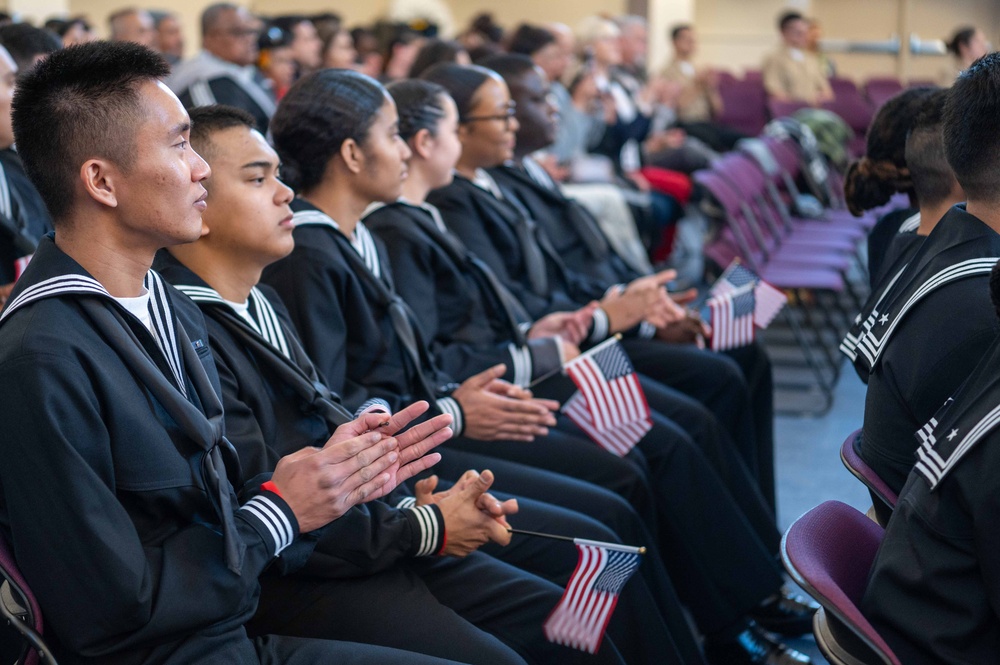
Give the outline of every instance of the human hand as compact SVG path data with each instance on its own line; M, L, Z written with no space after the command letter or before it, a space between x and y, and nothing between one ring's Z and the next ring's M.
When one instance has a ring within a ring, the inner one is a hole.
M463 557L491 540L505 546L510 540L509 525L505 517L518 511L516 499L501 502L487 492L495 479L491 471L485 469L481 474L469 469L450 489L440 492L435 492L438 480L435 475L417 482L415 490L418 505L436 504L441 511L445 525L446 539L444 554Z
M527 334L528 339L535 339L558 336L573 345L579 345L586 337L593 319L593 315L599 305L597 302L593 302L584 307L572 312L557 312L549 314L533 323Z
M657 339L670 343L693 343L703 347L705 338L711 337L711 327L704 322L696 312L688 310L684 318L668 325L657 329L656 335Z
M391 491L400 483L432 466L440 459L440 455L426 456L431 450L452 437L453 431L450 427L453 417L444 413L408 429L396 437L399 454L398 462L387 469L390 476L390 481L379 497ZM339 442L373 430L388 436L394 436L429 409L427 401L418 401L390 416L379 412L370 412L338 427L330 438L329 442Z
M280 494L295 515L301 532L312 531L336 519L357 504L384 494L391 478L388 468L398 462L399 457L397 440L377 432L369 432L339 442L330 441L322 448L306 447L279 460L271 479Z
M546 436L548 428L557 424L552 412L558 409L559 404L550 400L510 397L508 392L496 393L494 381L500 379L506 368L500 364L467 379L451 395L460 404L465 420L465 436L480 440L507 440L532 441L535 436Z

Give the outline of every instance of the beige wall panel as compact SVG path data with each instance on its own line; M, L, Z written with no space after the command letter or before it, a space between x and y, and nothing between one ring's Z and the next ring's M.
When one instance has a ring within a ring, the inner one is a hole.
M485 2L481 0L446 0L451 9L458 29L464 29L472 17L483 11L491 11L497 22L506 27L513 27L522 22L563 22L574 28L583 18L593 14L604 14L615 15L624 13L627 6L627 0L500 0L496 2Z
M767 53L775 48L778 40L775 24L778 16L787 9L809 12L812 4L807 0L792 2L785 0L696 0L694 12L695 23L700 36L700 63L736 72L759 68L762 60Z

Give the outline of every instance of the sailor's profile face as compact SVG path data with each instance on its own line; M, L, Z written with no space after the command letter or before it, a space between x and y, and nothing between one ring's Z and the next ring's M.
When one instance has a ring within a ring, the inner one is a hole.
M141 117L134 136L134 162L127 168L121 169L118 201L124 223L134 227L135 231L155 238L161 247L194 241L202 234L201 214L206 209L207 192L202 183L210 173L209 165L194 151L189 142L190 120L186 111L178 99L161 81L149 81L138 86Z

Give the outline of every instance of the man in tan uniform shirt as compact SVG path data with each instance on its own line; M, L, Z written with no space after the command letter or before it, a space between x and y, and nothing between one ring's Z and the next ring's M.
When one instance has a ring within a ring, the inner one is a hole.
M674 50L674 57L661 74L663 79L681 85L675 105L678 120L682 122L711 122L714 116L720 115L722 111L722 100L717 87L717 75L713 71L706 69L700 70L696 68L692 61L697 44L693 28L689 25L679 25L672 29L671 38Z
M762 67L763 83L769 95L774 99L781 101L801 101L814 105L833 100L833 93L828 81L821 69L818 60L805 51L806 42L808 37L808 25L802 15L795 12L790 12L783 15L779 22L783 43L779 50L768 57Z

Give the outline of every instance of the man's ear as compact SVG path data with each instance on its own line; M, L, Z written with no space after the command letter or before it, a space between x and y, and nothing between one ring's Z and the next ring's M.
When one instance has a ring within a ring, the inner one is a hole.
M365 161L363 152L360 145L353 139L349 138L342 143L340 150L340 154L346 166L351 172L356 174L361 172Z
M120 170L110 162L102 159L92 159L85 162L80 168L79 175L80 181L87 195L99 203L112 208L117 207L121 174Z

